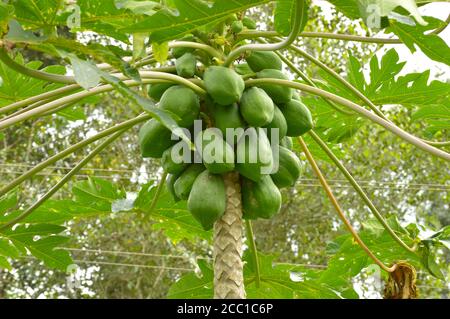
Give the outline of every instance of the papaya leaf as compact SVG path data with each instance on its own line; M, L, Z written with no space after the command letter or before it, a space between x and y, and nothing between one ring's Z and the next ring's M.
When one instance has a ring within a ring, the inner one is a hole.
M431 17L425 17L426 21L430 23L426 26L417 25L413 26L396 22L392 22L390 27L388 30L396 34L402 41L412 52L416 51L415 46L419 47L424 54L428 56L432 60L450 65L450 48L442 38L435 34L426 34L425 32L436 28L445 22Z
M49 84L48 82L27 76L21 73L19 73L0 62L0 106L2 106L18 101L62 87L64 84ZM22 55L17 54L14 60L18 63L32 69L38 69L43 63L39 61L34 61L25 63ZM66 69L62 66L55 65L46 67L40 70L45 72L62 75L66 74Z
M151 16L155 13L161 8L161 4L157 2L153 1L145 1L123 0L115 0L115 4L118 9L127 9L132 11L133 13L138 14L143 14Z
M135 209L149 215L150 218L154 223L152 227L156 230L161 230L174 244L184 239L194 241L197 239L210 240L212 235L210 231L204 231L198 221L193 218L192 214L188 211L186 201L174 202L169 192L164 188L155 207L152 211L148 211L152 202L156 192L156 187L152 182L143 186L138 195L134 203Z
M6 213L11 209L17 206L18 202L17 196L17 192L16 191L12 191L0 197L0 216L4 215Z
M207 263L202 260L198 260L198 266L201 271L200 277L194 273L190 273L182 277L175 283L171 286L168 292L167 298L172 299L213 299L213 271Z
M294 0L276 0L276 6L274 16L275 30L282 35L286 36L290 33L292 29L292 25L295 18L296 10L295 11L296 1ZM308 5L305 0L300 2L303 7L302 14L302 20L301 24L300 33L304 29L308 21Z
M98 210L107 211L111 211L111 206L114 201L125 198L125 194L123 190L118 189L114 184L109 181L104 180L99 178L91 177L84 181L78 182L73 186L72 192L75 196L77 202L82 204L87 205L98 208Z
M12 18L14 10L14 7L10 5L3 2L0 2L0 37L2 37L8 30L8 24L10 19Z
M156 42L152 43L152 48L154 56L154 57L156 60L158 62L162 64L166 62L168 58L169 54L169 47L168 42L158 43L154 43Z
M44 262L46 266L64 271L73 263L72 259L67 251L57 248L67 242L68 238L58 235L66 229L61 226L46 224L40 224L36 225L21 225L13 229L0 232L0 239L3 244L0 244L0 255L6 255L10 257L17 258L17 256L26 256L28 251L38 259Z
M224 20L231 14L242 11L248 8L269 2L268 0L236 0L232 1L226 0L216 0L211 6L207 1L195 0L186 1L184 0L172 0L177 10L162 9L150 17L146 17L137 23L125 27L120 30L128 33L143 32L151 33L151 38L152 42L160 43L172 40L180 37L200 27L213 22L219 22Z
M13 1L12 4L15 10L15 18L20 22L28 27L35 28L47 28L55 25L55 21L59 10L63 9L64 4L64 0L42 0L38 1L34 0L23 0L19 1Z

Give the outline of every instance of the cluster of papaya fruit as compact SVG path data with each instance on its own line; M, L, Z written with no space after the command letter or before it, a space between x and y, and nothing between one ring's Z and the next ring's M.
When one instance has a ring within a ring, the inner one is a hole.
M192 131L195 120L202 119L202 128L192 139L196 150L188 149L191 156L186 157L186 142L173 140L170 131L154 119L144 124L139 133L139 141L143 157L160 158L163 169L168 173L167 186L176 201L187 200L189 210L206 230L211 229L217 219L221 217L226 208L226 190L223 175L232 172L239 172L242 189L242 202L244 219L271 218L280 210L282 202L281 194L279 189L293 185L302 173L302 163L292 150L292 137L301 136L313 127L312 115L291 88L279 85L269 84L247 87L241 75L233 69L218 65L203 65L199 67L199 58L193 48L174 48L171 53L176 59L176 70L178 75L187 78L201 78L207 93L207 97L201 97L189 88L171 83L152 84L149 89L149 96L159 103L159 108L171 112L179 118L178 125ZM287 79L286 75L282 73L282 62L274 52L266 51L255 51L246 56L246 68L251 69L253 78L264 78ZM274 141L273 134L277 130L278 139ZM236 26L234 21L230 27L239 29L240 25ZM206 153L208 149L214 149L213 155ZM230 138L229 129L236 133ZM274 146L277 151L277 159L274 155ZM197 157L201 161L193 161Z

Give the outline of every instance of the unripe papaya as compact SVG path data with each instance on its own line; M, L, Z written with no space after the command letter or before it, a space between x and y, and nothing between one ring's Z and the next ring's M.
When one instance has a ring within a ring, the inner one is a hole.
M285 136L280 142L280 146L282 146L290 150L294 149L293 148L293 142L291 137L287 136Z
M259 72L266 69L271 69L282 70L282 62L278 55L272 51L253 51L246 59L249 66L254 72Z
M177 141L171 139L172 135L172 132L156 120L152 119L141 127L139 134L139 141L141 152L142 157L147 158L147 157L154 158L161 158L164 151L176 143Z
M194 120L198 118L200 110L200 105L199 98L194 91L186 87L182 86L173 86L166 91L163 95L160 101L159 107L164 110L170 111L176 115L180 118L177 122L182 127L189 127L193 124Z
M199 221L202 226L205 230L209 230L213 228L214 223L222 216L226 208L226 188L222 176L213 174L207 171L203 171L196 179L189 196L188 203L188 208L195 219Z
M166 186L170 194L175 202L181 201L180 200L176 194L174 188L174 184L176 181L178 177L177 175L169 174L167 177L166 182Z
M238 20L238 18L236 14L233 14L229 15L225 21L226 24L230 24L233 23L233 22Z
M270 141L271 137L272 129L278 129L278 137L280 140L284 138L286 136L287 132L287 123L282 112L281 111L277 106L275 106L273 119L270 123L263 127L267 128L267 135Z
M182 173L177 179L174 184L175 193L177 197L183 200L187 200L191 191L193 185L196 179L199 175L201 173L205 170L204 166L200 164L192 164L184 171Z
M199 133L195 139L195 143L196 147L201 154L203 162L208 171L214 174L222 174L234 170L235 165L234 164L235 157L233 148L229 144L224 141L221 131L216 128L211 128Z
M251 126L257 127L261 127L268 124L273 120L274 112L274 104L272 100L265 91L259 88L255 87L251 87L244 92L240 101L240 109L242 116L247 123Z
M193 77L195 74L197 61L195 56L191 53L185 53L185 54L176 60L175 64L177 72L178 75L182 77L189 78Z
M240 174L254 181L259 181L263 176L271 173L273 166L273 158L271 146L267 137L263 129L256 129L252 127L247 129L244 134L240 139L237 145L236 150L237 150L236 169Z
M281 106L281 110L283 113L287 122L288 127L287 136L295 137L300 136L311 130L314 126L311 113L307 107L301 102L296 100L292 100L289 102Z
M194 48L182 47L177 47L172 49L172 55L177 59L184 55L184 54L194 52ZM192 35L186 35L180 39L180 41L195 42L195 37Z
M232 22L231 27L231 31L236 34L240 33L243 30L244 26L242 22L242 21L237 20L239 21L236 21Z
M273 181L278 188L281 188L293 186L300 176L302 172L302 166L300 161L296 154L284 147L280 146L279 149L279 164L278 171L271 175Z
M263 89L272 99L276 104L281 104L289 102L292 98L293 94L293 90L291 88L279 85L269 84L262 84L258 86ZM288 80L288 77L279 70L270 69L266 69L261 71L257 73L257 78L272 78L277 79Z
M155 101L159 102L162 96L166 90L175 85L176 84L170 83L157 83L159 84L154 84L150 85L148 92L150 98L151 98Z
M213 105L211 112L213 116L214 121L214 125L221 131L225 140L227 137L227 128L234 129L244 127L246 125L241 115L237 104L233 104L228 106ZM231 143L230 141L227 142ZM235 140L236 143L236 137Z
M245 178L242 179L242 194L243 216L246 219L255 219L260 218L269 219L279 212L282 202L282 197L280 191L273 182L270 176L263 176L259 182L255 182Z
M252 30L257 28L257 26L256 22L252 19L248 17L244 17L242 20L244 26L249 29L253 29Z
M188 167L190 162L191 154L189 147L185 141L181 141L169 148L162 154L161 165L165 172L172 174L177 175L184 171Z
M206 89L208 93L216 103L226 106L237 102L241 99L245 86L243 79L232 69L220 66L212 66L207 68L204 74L204 81Z

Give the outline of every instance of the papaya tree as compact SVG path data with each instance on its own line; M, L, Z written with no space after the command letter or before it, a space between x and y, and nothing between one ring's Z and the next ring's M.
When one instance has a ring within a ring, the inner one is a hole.
M93 97L113 92L122 96L128 103L122 107L135 111L133 116L92 135L49 157L17 177L0 185L0 266L9 269L11 260L30 255L43 261L48 267L66 270L73 262L68 251L63 249L65 224L74 220L121 211L131 211L160 223L163 230L171 219L172 236L212 238L212 266L202 261L198 264L202 277L190 274L179 279L168 292L171 298L215 297L219 299L268 298L354 298L356 292L349 286L353 277L374 264L386 281L384 293L386 298L417 298L416 269L420 267L441 280L444 276L435 258L448 248L449 227L431 231L413 223L404 228L395 217L382 214L336 152L338 145L351 139L361 127L375 125L393 135L392 143L408 143L448 167L450 99L448 83L429 79L429 72L401 75L403 66L393 48L380 58L372 57L368 69L349 52L346 77L302 47L302 40L311 38L402 46L414 51L418 48L431 60L449 65L449 48L440 35L450 22L421 15L416 1L328 1L347 18L362 21L368 36L306 31L313 2L302 0L129 1L123 0L48 1L18 0L1 2L1 74L0 139L9 140L18 126L37 119L50 122L56 116L75 117L81 105ZM334 254L325 270L307 271L300 265L274 264L271 256L258 253L252 223L259 219L269 220L279 213L286 201L284 193L293 188L305 169L312 170L349 235L338 237L331 248ZM131 201L125 191L101 179L91 178L73 186L74 198L59 200L52 199L81 169L137 125L140 157L156 160L162 169L157 185L146 184ZM333 164L351 185L374 217L359 229L353 226L318 163L318 158ZM19 194L28 190L21 185L55 163L93 145L90 151L55 184L30 204L18 202ZM421 120L426 128L422 136L415 136L401 127L383 107L392 105L414 111L412 120ZM260 24L250 18L253 7L273 6L273 30L262 30ZM27 61L22 57L28 51L37 52L40 61ZM300 66L299 58L314 66L314 72ZM303 281L291 280L294 273L302 273ZM53 65L41 66L49 56Z

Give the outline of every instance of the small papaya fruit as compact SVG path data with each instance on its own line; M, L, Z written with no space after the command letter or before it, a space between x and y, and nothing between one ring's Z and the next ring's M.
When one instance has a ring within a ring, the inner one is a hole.
M172 48L172 53L173 57L177 59L187 53L191 53L194 52L194 48L182 47L174 47L176 48ZM186 35L180 39L180 41L195 42L195 37L192 35Z
M243 176L254 181L259 181L263 176L271 173L273 166L273 156L271 146L266 134L263 129L260 128L256 129L252 127L247 129L238 142L236 149L236 170Z
M171 139L172 135L172 132L156 120L152 119L142 126L139 132L139 141L141 152L142 157L147 158L161 158L164 151L176 143L177 141Z
M235 102L234 104L227 106L214 105L211 109L211 112L213 116L214 124L222 133L225 139L227 139L227 128L234 129L238 128L245 127L246 124L241 115L237 104ZM235 136L234 141L236 145L237 140Z
M200 105L199 98L194 91L189 88L182 86L174 86L167 89L160 100L159 107L164 110L170 111L179 117L178 124L182 127L190 127L194 122L194 120L198 118L200 110Z
M154 101L159 102L162 96L166 90L175 85L176 84L170 83L159 83L150 85L148 91L149 97L153 99Z
M231 27L231 31L236 34L240 33L243 30L244 26L242 22L242 21L237 20L237 21L232 22Z
M191 161L191 152L188 145L185 141L181 141L164 151L162 155L161 161L161 165L165 172L172 174L177 175L186 169Z
M302 171L302 166L300 161L296 154L284 147L280 146L279 149L279 166L277 172L271 175L273 181L278 188L281 188L293 186L300 176Z
M282 61L275 52L271 51L253 51L246 59L249 66L254 72L259 72L266 69L271 69L282 70Z
M167 177L166 181L166 185L167 189L175 202L181 201L180 200L180 199L176 194L174 188L174 184L176 181L178 177L177 175L169 174Z
M287 122L288 127L287 136L295 137L300 136L311 130L314 126L311 113L307 107L301 102L296 100L291 100L291 101L281 106L281 110L283 113Z
M293 142L291 137L287 136L285 136L280 142L280 146L282 146L290 150L294 149L293 148Z
M272 99L276 104L281 104L289 102L292 98L293 94L293 90L291 88L279 85L269 84L262 84L258 86L263 89ZM270 69L266 69L261 71L257 73L257 78L271 78L284 80L288 80L288 77L279 70Z
M220 66L212 66L207 68L205 72L203 77L206 89L208 93L216 103L224 106L233 104L240 100L244 90L245 84L242 78L232 69Z
M259 88L255 87L251 87L244 92L240 101L240 110L243 118L250 126L259 127L266 125L272 121L274 116L274 104L272 100L265 91Z
M281 111L276 105L274 108L274 113L273 120L263 128L267 128L267 135L270 141L272 134L272 129L278 129L278 137L280 140L284 138L286 136L287 132L287 123L282 112Z
M204 164L208 171L214 174L222 174L234 170L235 165L234 163L235 157L233 148L229 144L224 141L223 136L220 130L216 128L209 128L204 131L200 132L195 139L195 143L196 147L199 151Z
M246 219L256 219L258 218L269 219L279 212L282 202L282 197L280 191L273 182L270 176L267 175L262 177L260 181L256 182L245 178L242 179L242 195L243 217Z
M188 52L176 60L175 64L176 70L178 75L182 77L189 78L193 77L195 75L197 62L196 58L193 54Z
M257 28L257 26L256 22L252 19L248 17L244 17L242 20L244 26L249 29L253 30Z
M205 170L204 166L200 164L192 164L181 173L181 174L177 179L174 184L174 190L177 197L183 200L187 200L191 191L193 185L197 177L201 173Z
M222 176L213 174L208 171L204 171L196 178L188 199L188 209L196 220L199 221L202 226L205 230L209 230L213 228L214 223L222 216L226 208L226 188Z

